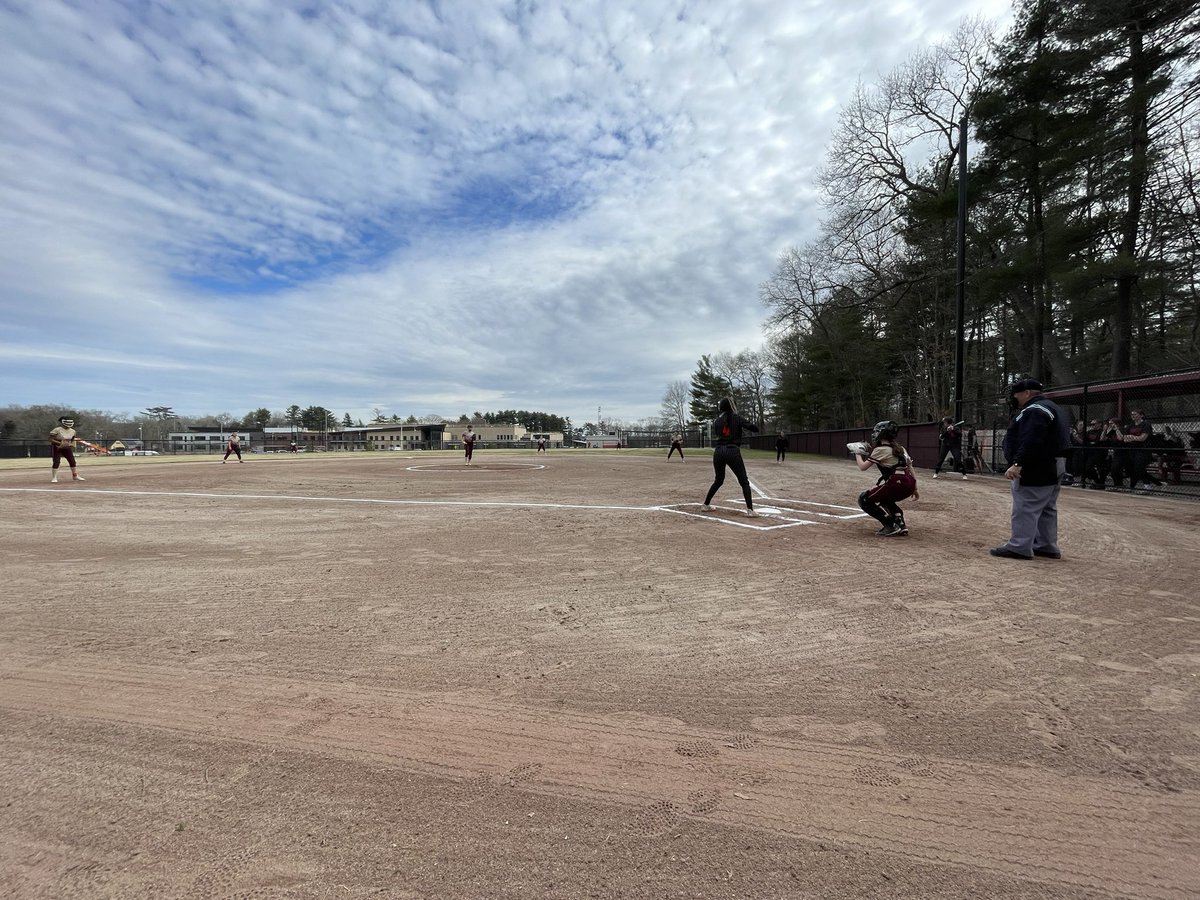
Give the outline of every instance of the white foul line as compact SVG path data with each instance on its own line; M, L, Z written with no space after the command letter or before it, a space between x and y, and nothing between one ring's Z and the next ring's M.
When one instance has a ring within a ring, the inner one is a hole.
M71 494L85 493L107 495L187 497L214 499L263 500L279 500L311 502L373 504L392 505L486 507L582 509L639 511L657 511L665 508L658 506L634 506L548 503L519 501L480 501L418 500L375 498L352 498L294 495L273 495L121 490L105 490L90 488L73 488ZM0 488L0 492L66 493L60 489L45 488Z
M440 507L565 509L646 512L665 512L733 526L765 531L819 523L806 519L796 519L775 514L760 515L755 522L742 522L699 512L692 512L677 505L657 505L641 506L556 503L524 501L486 501L424 500L381 498L355 498L297 495L272 495L229 493L130 490L86 488L73 488L66 492L59 488L0 488L1 493L50 493L58 495L86 493L96 495L177 497L211 499L274 501ZM829 516L838 519L854 518L864 515L860 512L858 516ZM681 506L700 506L699 502ZM782 502L807 502L785 500Z

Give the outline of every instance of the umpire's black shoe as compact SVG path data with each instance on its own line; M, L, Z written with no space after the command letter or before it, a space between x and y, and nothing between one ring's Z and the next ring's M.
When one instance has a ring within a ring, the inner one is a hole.
M1057 551L1050 551L1042 549L1033 549L1033 556L1051 559L1061 559L1061 552Z
M1020 554L1005 547L992 548L989 552L991 556L1002 558L1025 560L1030 560L1034 557Z

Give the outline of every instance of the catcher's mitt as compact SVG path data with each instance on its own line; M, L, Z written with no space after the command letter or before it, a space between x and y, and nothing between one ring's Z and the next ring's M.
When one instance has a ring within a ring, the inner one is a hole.
M870 452L869 448L865 442L849 442L846 445L848 451L852 454L866 456L868 456Z

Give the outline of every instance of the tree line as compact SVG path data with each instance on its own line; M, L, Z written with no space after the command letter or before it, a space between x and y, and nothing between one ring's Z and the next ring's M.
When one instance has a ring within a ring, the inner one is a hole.
M170 433L184 431L194 426L207 427L213 430L261 430L268 427L295 427L317 432L364 426L362 418L354 420L348 412L339 417L333 412L321 406L302 407L293 405L284 410L274 412L266 408L252 410L239 417L227 413L188 415L178 413L170 406L149 407L132 416L103 411L45 405L15 406L0 407L0 440L39 440L45 438L62 416L75 418L78 433L86 440L126 440L140 437L147 441L165 441ZM572 433L571 419L537 411L515 410L460 415L456 418L432 415L403 417L374 408L370 424L408 424L449 422L494 424L516 422L533 431Z
M668 385L661 416L670 423L711 420L717 396L728 392L758 420L803 429L867 424L885 415L910 421L935 419L951 410L955 370L960 123L968 124L967 225L965 232L964 400L987 403L1019 374L1057 385L1200 365L1200 39L1200 4L1195 0L1018 0L1011 28L999 37L980 19L965 21L947 42L923 51L871 86L860 85L841 111L817 180L824 213L815 239L785 251L759 290L767 315L763 348L702 356L690 381Z

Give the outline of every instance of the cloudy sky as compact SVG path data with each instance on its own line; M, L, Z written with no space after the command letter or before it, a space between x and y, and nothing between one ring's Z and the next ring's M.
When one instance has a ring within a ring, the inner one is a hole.
M0 0L0 405L51 404L128 413L159 405L190 415L318 405L365 420L375 408L405 416L524 408L569 416L578 425L602 416L627 421L657 414L669 382L689 379L701 354L761 347L764 312L757 295L783 249L809 240L819 213L811 184L838 112L859 80L868 83L949 34L965 16L1007 17L1008 0L467 0Z

